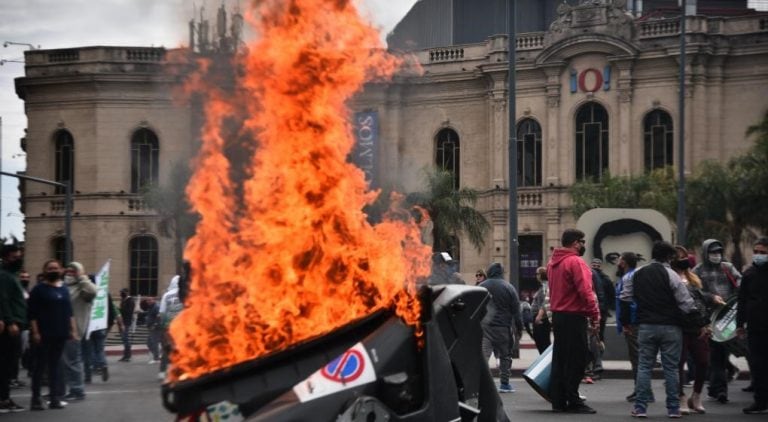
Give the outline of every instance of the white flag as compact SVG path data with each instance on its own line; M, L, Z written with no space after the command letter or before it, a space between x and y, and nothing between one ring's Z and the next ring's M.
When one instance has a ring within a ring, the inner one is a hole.
M90 338L90 333L107 328L109 307L108 298L109 274L111 259L104 264L95 277L97 289L97 294L91 310L91 317L86 338Z

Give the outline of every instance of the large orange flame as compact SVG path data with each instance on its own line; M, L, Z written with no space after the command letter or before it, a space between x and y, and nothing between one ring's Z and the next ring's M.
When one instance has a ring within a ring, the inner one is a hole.
M235 95L208 93L202 148L187 193L201 220L184 253L192 264L192 283L188 306L172 324L171 331L177 350L172 357L174 367L168 378L175 380L190 378L264 355L332 330L383 308L391 307L408 323L417 324L420 311L416 295L416 281L428 275L430 248L421 243L419 227L406 218L393 218L372 227L361 209L375 199L376 193L367 192L363 173L345 160L354 143L345 103L370 78L390 76L400 63L381 49L377 32L362 20L350 0L256 0L245 16L259 36L240 58L244 71L237 77ZM225 138L227 123L239 118L238 144L250 152L242 185L231 178L232 160L224 151L234 141Z

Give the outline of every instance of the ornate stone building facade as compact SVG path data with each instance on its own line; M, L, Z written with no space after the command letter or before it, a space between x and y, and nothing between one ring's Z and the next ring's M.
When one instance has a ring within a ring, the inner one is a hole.
M679 21L675 19L635 19L625 11L626 2L615 0L561 6L549 31L520 34L517 40L517 71L518 205L522 276L527 277L547 258L550 247L557 246L562 229L575 225L568 189L576 180L598 179L607 172L617 175L635 174L677 162ZM112 290L130 286L134 293L158 294L175 271L172 241L157 233L158 216L144 205L139 191L148 183L165 181L175 161L187 161L195 153L198 127L193 106L172 101L172 91L178 83L161 48L87 47L63 50L37 50L26 52L26 76L17 80L17 93L25 102L29 130L26 139L29 175L62 181L73 180L75 193L73 226L74 256L91 271L112 258ZM430 48L413 52L422 72L404 71L389 85L370 85L352 102L359 137L376 153L367 170L380 186L394 186L409 192L423 189L424 170L438 165L456 170L458 184L482 191L478 206L491 220L494 229L479 253L464 239L457 239L462 271L467 274L495 260L507 264L508 187L507 182L507 37L500 34L479 43ZM723 159L745 151L751 143L743 136L747 127L757 122L768 105L768 16L756 14L740 17L691 16L687 19L686 114L686 171L706 159ZM52 188L26 183L23 189L28 264L35 266L63 250L63 195Z
M517 41L517 84L518 218L522 278L530 280L536 267L546 261L550 248L558 246L561 230L575 225L568 188L578 180L599 180L603 174L630 175L677 163L679 47L679 19L635 19L626 10L626 1L584 1L577 5L562 4L549 31L519 34ZM493 233L479 254L465 239L458 239L462 273L468 274L492 261L507 263L508 175L507 60L507 36L491 36L484 42L414 51L423 73L399 75L393 84L370 86L354 105L377 116L380 129L381 184L399 186L409 192L423 186L423 169L437 165L457 170L458 184L482 191L479 207L493 223ZM687 64L685 70L685 156L687 173L704 160L721 160L742 152L752 144L745 137L745 128L759 121L768 104L768 14L755 14L739 17L692 16L687 18ZM446 160L444 150L452 151Z
M34 50L26 52L25 76L16 80L17 94L25 101L28 129L25 141L28 175L61 182L72 181L74 194L72 227L73 257L84 264L86 271L95 273L104 262L111 258L111 289L115 294L121 287L130 287L133 294L158 295L175 271L172 240L158 235L156 214L145 205L140 191L149 184L165 182L175 161L188 161L193 154L196 136L189 105L173 102L172 92L179 84L166 59L166 51L160 48L83 47L59 50ZM26 217L26 262L31 273L35 274L46 259L64 257L64 196L62 191L45 185L25 182L22 189L23 210Z

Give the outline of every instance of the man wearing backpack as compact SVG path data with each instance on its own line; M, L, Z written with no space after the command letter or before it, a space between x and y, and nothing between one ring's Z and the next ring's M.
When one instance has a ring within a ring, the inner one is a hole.
M711 296L717 296L726 302L737 295L739 285L742 277L738 270L731 263L723 261L723 243L715 239L708 239L703 242L701 250L702 260L693 270L702 282L704 293ZM724 344L710 340L710 377L708 391L709 396L724 404L728 402L728 377L729 353Z

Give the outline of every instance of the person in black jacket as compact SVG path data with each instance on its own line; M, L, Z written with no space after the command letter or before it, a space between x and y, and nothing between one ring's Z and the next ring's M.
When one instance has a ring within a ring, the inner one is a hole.
M738 295L737 318L737 332L740 337L746 337L749 349L752 384L754 391L754 403L742 410L746 414L763 414L768 413L768 310L768 257L768 237L762 237L754 244L753 251L752 265L745 270Z
M620 298L620 321L626 327L631 326L630 313L630 305L633 300L637 303L637 327L639 354L635 404L631 414L635 417L647 417L646 409L651 397L651 375L656 356L660 352L665 381L667 416L678 419L681 415L680 406L678 368L682 345L682 327L689 324L699 326L703 331L707 321L698 320L700 314L696 311L694 302L678 274L668 264L677 257L676 248L668 242L655 242L652 251L652 262L636 270L631 279L625 282Z
M503 266L499 263L494 263L489 268L487 272L488 279L481 283L480 287L486 288L492 296L488 304L488 312L482 322L483 335L482 350L484 356L487 361L493 353L500 361L500 383L499 392L506 393L515 391L509 380L511 375L512 351L515 341L512 329L517 327L517 332L522 332L522 324L519 298L516 290L510 283L503 279Z

